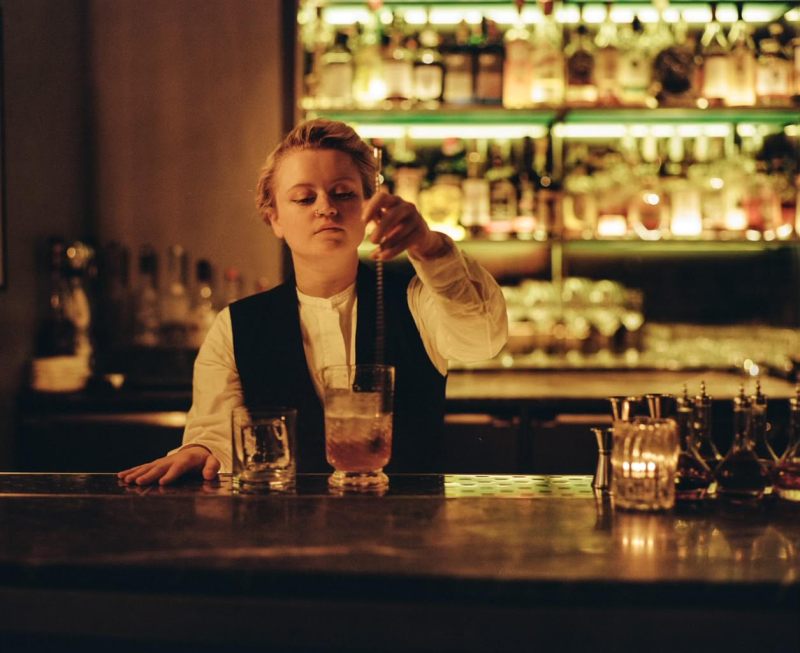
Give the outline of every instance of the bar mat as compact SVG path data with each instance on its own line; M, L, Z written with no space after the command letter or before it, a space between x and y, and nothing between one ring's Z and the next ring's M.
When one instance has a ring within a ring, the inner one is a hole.
M561 475L557 476L535 475L445 475L444 480L445 496L454 498L471 497L524 498L584 498L594 496L591 484L592 476L573 476Z

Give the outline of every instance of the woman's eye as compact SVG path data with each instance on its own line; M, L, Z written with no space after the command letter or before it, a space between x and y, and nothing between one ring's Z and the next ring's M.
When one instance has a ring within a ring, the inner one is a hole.
M335 197L340 200L348 200L353 198L357 195L352 191L340 191L342 192L333 193Z
M308 205L312 204L315 200L315 198L311 196L307 197L304 197L291 200L295 203L303 205Z

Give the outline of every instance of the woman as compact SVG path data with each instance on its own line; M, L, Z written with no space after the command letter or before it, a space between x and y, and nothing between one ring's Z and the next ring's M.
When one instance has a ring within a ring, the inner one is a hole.
M447 236L431 231L413 204L375 189L376 164L370 147L345 123L318 119L298 125L269 156L258 183L257 202L263 218L292 251L293 275L277 288L235 302L220 312L197 356L194 370L193 395L182 446L164 457L117 474L127 484L169 483L190 472L200 472L205 480L231 468L230 413L236 405L264 403L298 408L298 471L330 471L325 461L320 369L328 365L374 361L375 269L359 262L358 249L370 227L370 241L378 245L370 257L385 262L406 251L414 273L385 272L385 363L396 366L393 452L388 471L441 472L441 437L448 360L473 361L493 357L507 339L507 318L502 292L490 274L458 250Z

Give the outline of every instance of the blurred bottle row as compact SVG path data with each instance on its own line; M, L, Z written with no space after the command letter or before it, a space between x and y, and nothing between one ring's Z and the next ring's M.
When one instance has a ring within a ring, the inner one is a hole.
M221 288L216 284L213 265L206 259L195 260L191 275L189 254L183 246L171 245L161 256L150 244L139 248L136 264L136 280L132 281L130 253L127 247L111 242L97 252L90 244L53 237L47 243L48 290L36 337L31 381L34 388L45 391L68 391L83 387L92 372L101 367L112 353L137 348L171 348L196 350L202 343L219 309L247 294L242 276L236 268L226 268ZM253 291L263 290L265 284L259 281Z
M620 138L565 143L560 158L561 171L554 171L554 156L551 138L507 140L445 138L439 145L405 139L382 142L385 184L389 190L416 204L431 226L458 239L467 237L499 239L609 238L791 239L800 235L798 208L798 143L783 133L742 138L681 135L633 137L629 131Z
M567 106L692 106L789 106L800 101L800 38L785 17L757 27L743 20L743 3L737 3L738 15L727 27L717 18L716 3L710 2L711 20L702 25L689 26L679 5L667 8L668 2L656 2L657 20L645 22L635 13L632 20L619 24L613 20L613 3L606 3L605 17L599 24L586 21L582 4L578 24L566 26L557 22L553 0L539 0L537 12L517 0L518 16L511 25L502 26L484 15L480 20L449 25L411 25L399 13L371 12L366 21L336 28L324 20L322 3L310 3L299 14L305 56L303 109L322 109L410 107L433 108L442 105L495 105L513 109Z

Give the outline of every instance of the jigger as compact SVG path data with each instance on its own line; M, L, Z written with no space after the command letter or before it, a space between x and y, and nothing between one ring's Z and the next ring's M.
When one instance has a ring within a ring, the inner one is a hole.
M658 419L669 417L674 414L676 406L676 400L674 396L669 394L647 394L646 397L650 417Z
M637 396L613 396L608 398L611 405L612 421L630 421L633 416L632 413L634 408L642 399Z
M594 477L592 481L592 487L596 493L611 494L611 452L613 444L613 428L591 428L596 438L598 446L598 461Z

